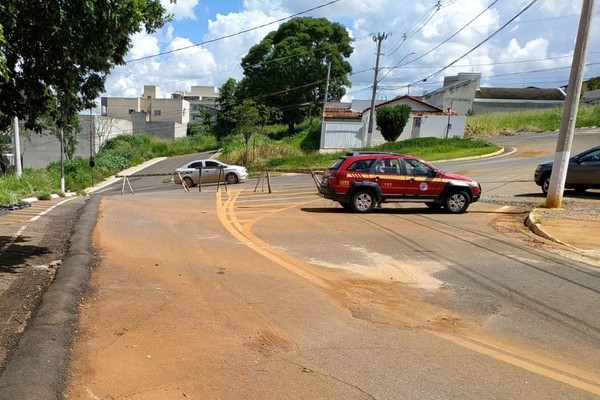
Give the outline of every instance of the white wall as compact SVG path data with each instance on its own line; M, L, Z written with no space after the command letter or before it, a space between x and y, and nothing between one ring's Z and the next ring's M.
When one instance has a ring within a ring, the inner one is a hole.
M369 118L368 113L365 113L361 122L357 121L350 121L342 122L334 120L326 120L321 133L321 141L320 152L332 152L349 149L355 149L368 146L368 122ZM447 133L448 121L448 115L423 115L421 118L421 126L417 135L413 135L413 126L415 116L411 116L404 129L398 139L398 141L409 139L412 137L433 137L442 138L463 137L466 124L466 116L462 115L458 116L454 115L450 116L450 129ZM386 142L378 128L374 124L371 141L371 146L376 146Z

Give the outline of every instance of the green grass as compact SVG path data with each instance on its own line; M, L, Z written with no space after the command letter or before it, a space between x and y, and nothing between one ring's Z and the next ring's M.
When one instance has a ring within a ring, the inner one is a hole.
M511 135L522 131L537 132L559 129L562 116L562 108L555 108L512 113L491 113L467 117L466 139L443 139L427 138L411 139L393 143L387 143L372 149L413 155L429 161L476 156L492 153L500 148L481 139L501 135ZM125 135L109 140L95 159L93 174L94 182L98 182L125 169L156 157L193 153L222 147L221 161L244 165L246 157L245 139L241 136L231 135L218 144L215 137L201 129L190 136L172 141L163 140L143 135ZM265 168L278 169L322 169L327 167L344 152L333 154L319 154L320 124L318 120L311 120L297 126L295 135L289 136L286 125L274 125L265 127L251 136L248 145L248 167L252 172ZM58 193L60 186L60 164L54 163L44 169L26 169L19 181L12 175L0 176L0 204L14 204L28 197L46 197L50 193ZM92 185L92 170L87 159L76 158L65 163L65 182L67 190L78 192ZM600 126L600 106L579 106L577 127Z
M207 134L198 134L174 140L165 140L143 135L123 135L107 141L101 150L95 158L95 165L92 171L87 158L77 157L64 163L65 177L65 187L67 191L80 192L98 182L118 173L123 170L153 158L200 152L217 148L217 141L214 136ZM25 169L20 179L16 179L12 173L0 177L0 204L15 204L28 197L47 198L50 193L60 193L60 163L54 161L47 168L39 169Z
M480 140L456 139L418 138L392 143L387 143L368 149L355 149L358 150L367 150L400 153L419 157L431 161L454 158L478 156L491 153L500 149L500 147L484 141ZM292 169L296 168L319 169L326 168L334 162L339 156L344 155L346 151L336 153L322 154L316 152L312 152L307 154L284 156L272 158L262 165L258 164L251 165L250 168L259 169L263 168L278 169Z
M467 117L467 125L465 131L465 137L470 138L476 138L505 135L503 136L513 135L520 132L541 132L560 129L563 107L556 107L547 109L531 110L521 112L501 113L502 112L480 114ZM578 114L576 123L576 127L583 127L600 126L600 106L581 105L578 110Z

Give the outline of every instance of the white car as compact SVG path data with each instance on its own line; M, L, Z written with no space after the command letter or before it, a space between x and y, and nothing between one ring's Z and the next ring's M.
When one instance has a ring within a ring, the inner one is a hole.
M181 167L176 169L174 175L174 183L181 184L183 180L187 186L191 187L200 183L200 176L202 184L206 183L225 182L228 184L234 184L244 181L248 176L246 167L235 165L228 165L217 160L208 159L210 160L196 160L188 163Z

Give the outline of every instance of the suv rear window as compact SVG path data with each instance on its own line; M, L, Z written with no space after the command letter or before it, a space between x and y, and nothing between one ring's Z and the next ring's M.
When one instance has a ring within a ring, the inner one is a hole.
M369 171L372 165L375 160L373 159L369 159L365 160L358 160L350 164L346 169L348 171L365 172Z
M328 169L331 170L338 170L343 162L346 160L346 157L341 157L335 161Z

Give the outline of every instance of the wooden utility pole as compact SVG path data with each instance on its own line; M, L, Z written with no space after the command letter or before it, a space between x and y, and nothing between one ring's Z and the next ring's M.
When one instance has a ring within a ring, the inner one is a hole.
M369 117L368 132L366 147L370 147L372 140L372 135L374 123L374 112L375 102L377 87L377 81L379 69L379 62L381 51L381 47L382 41L386 39L390 35L385 33L379 33L373 36L373 41L377 42L377 50L376 61L372 94L371 100L371 104Z
M573 136L577 115L586 57L589 32L594 4L594 0L583 0L582 10L573 58L570 76L557 144L551 178L546 201L546 207L551 208L560 208L562 204L564 188L567 174Z

